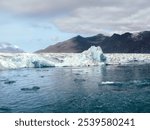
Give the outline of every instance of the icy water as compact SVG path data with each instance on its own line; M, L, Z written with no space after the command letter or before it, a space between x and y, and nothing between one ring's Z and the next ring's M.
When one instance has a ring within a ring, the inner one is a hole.
M32 113L39 112L45 113L60 112L76 112L92 112L112 112L150 112L150 65L130 65L126 66L105 66L99 67L77 68L47 68L8 70L4 71L0 71L0 112L8 112L6 113L15 112L34 112Z

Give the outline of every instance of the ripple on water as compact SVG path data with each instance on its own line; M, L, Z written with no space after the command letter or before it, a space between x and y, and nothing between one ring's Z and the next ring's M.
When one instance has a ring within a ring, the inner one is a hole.
M33 88L21 88L22 91L37 91L41 88L40 87L36 86L31 87Z
M0 113L10 113L11 112L11 108L3 106L1 107L0 108Z
M5 84L13 84L17 82L12 80L8 80L3 83Z
M87 81L84 79L79 79L75 78L74 81L74 82L79 83Z

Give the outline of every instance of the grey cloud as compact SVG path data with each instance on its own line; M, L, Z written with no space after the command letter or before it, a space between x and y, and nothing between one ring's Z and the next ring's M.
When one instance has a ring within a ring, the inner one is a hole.
M76 10L74 10L70 16L67 16L62 19L56 18L54 22L56 26L58 26L61 30L69 32L80 33L90 34L97 33L115 33L113 32L121 33L129 31L136 32L134 31L139 31L150 30L150 25L149 20L150 22L150 15L149 17L150 11L150 7L148 6L150 3L146 0L137 0L139 1L133 0L126 0L126 3L122 2L122 5L120 2L120 6L114 6L114 4L111 5L113 6L98 6L86 8L87 7L79 8Z
M53 13L55 14L59 12L59 13L68 11L72 11L71 12L79 8L81 8L85 7L85 8L98 6L99 7L117 7L122 6L127 7L130 5L132 5L132 8L134 8L134 5L140 5L140 6L144 5L144 6L148 5L146 1L144 3L144 0L123 0L125 1L117 0L54 0L56 1L52 0L0 0L0 8L4 10L13 11L15 12L13 13L28 14L35 14L35 15L40 13L44 15L46 12L46 14L51 13L49 14Z
M43 13L41 14L48 13L58 13L58 11L60 11L59 13L66 11L70 11L83 6L94 6L99 3L101 3L98 1L105 3L104 0L81 0L83 1L77 0L45 0L1 0L0 3L0 8L4 10L13 11L16 13L27 14L36 14Z
M127 31L138 31L149 30L150 28L150 15L149 17L150 11L150 1L148 0L54 0L0 0L0 10L6 11L10 11L11 13L18 14L22 16L26 16L39 17L44 16L51 20L50 21L54 23L59 29L64 31L66 32L87 34L106 33L120 32L121 33Z

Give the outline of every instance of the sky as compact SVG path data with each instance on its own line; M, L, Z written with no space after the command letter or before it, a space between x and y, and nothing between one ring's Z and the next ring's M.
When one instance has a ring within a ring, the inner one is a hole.
M102 33L106 35L111 35L114 33L135 32L150 30L150 0L0 0L0 42L6 42L17 45L21 48L27 52L33 52L37 50L42 49L48 46L64 40L68 39L77 35L90 36Z

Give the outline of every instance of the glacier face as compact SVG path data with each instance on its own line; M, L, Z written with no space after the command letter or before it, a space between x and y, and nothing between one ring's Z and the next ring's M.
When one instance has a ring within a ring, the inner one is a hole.
M0 70L7 69L26 68L31 68L29 67L35 68L52 67L59 66L57 67L70 66L97 66L103 64L104 64L105 58L105 56L104 56L101 48L99 47L92 46L92 47L88 49L88 50L81 53L43 53L39 54L31 53L15 53L17 54L9 53L0 53Z
M118 65L133 64L150 64L150 54L146 54L132 53L110 53L108 54L109 53L105 54L106 58L107 59L105 63L111 65Z

